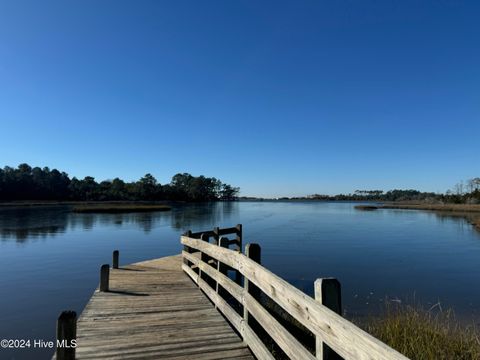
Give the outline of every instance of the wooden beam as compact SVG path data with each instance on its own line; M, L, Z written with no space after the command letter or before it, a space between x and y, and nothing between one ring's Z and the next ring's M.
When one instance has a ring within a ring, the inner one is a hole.
M341 316L342 314L341 289L340 282L334 278L320 278L315 281L314 285L315 299L322 304ZM341 360L342 358L318 337L316 339L316 358L324 360Z
M76 337L77 323L77 316L75 311L63 311L60 315L57 320L57 331L56 356L56 360L75 360Z
M262 263L261 262L261 248L259 244L251 243L253 244L247 244L245 248L245 256L258 264ZM247 276L244 279L244 285L245 293L249 293L255 300L259 301L260 296L260 292L258 288L255 284L251 284ZM249 318L249 314L248 310L246 306L244 306L244 321L248 324L250 324Z
M100 284L99 289L101 292L105 292L109 291L109 274L110 266L107 264L105 264L101 266L100 273Z
M298 321L345 359L350 360L369 360L373 359L406 360L407 358L356 326L294 287L290 284L249 258L239 253L190 238L182 237L181 242L197 249L207 254L240 271L245 278L256 286Z
M120 251L117 250L113 251L112 268L114 269L118 269L119 265L119 252Z

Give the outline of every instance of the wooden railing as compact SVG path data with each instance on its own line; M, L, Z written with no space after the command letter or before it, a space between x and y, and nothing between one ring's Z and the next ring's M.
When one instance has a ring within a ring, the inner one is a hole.
M272 344L265 344L257 330L260 326L273 342L273 346L280 348L290 359L337 359L342 356L345 360L374 359L408 359L341 316L341 301L340 284L336 279L328 278L315 280L315 299L310 297L273 273L261 265L261 250L259 244L246 244L245 254L241 254L242 231L241 226L236 227L196 233L188 232L180 238L184 248L182 254L184 262L182 268L200 288L237 331L258 359L276 359L272 353ZM306 347L296 335L270 310L275 306L280 308L315 337L314 349ZM220 235L234 234L238 237L234 241ZM235 251L228 248L231 244L237 244ZM230 278L229 270L235 273L234 279ZM212 237L215 241L210 243Z

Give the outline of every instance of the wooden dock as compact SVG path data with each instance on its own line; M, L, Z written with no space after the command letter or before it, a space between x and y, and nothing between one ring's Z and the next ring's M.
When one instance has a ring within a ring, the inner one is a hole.
M352 360L408 360L407 358L342 317L340 282L333 278L322 278L315 281L315 298L306 295L261 265L261 247L257 244L247 244L242 254L242 226L195 233L189 231L180 239L184 247L181 255L152 260L119 267L119 252L114 250L112 269L108 264L101 267L99 286L77 321L75 311L64 311L57 321L57 349L54 357L58 360L91 359L266 359L286 358L300 360L335 360L339 359ZM58 344L72 344L77 346L62 346ZM233 240L225 235L234 235Z
M110 270L109 290L105 292L96 291L77 322L77 340L76 359L83 359L254 359L247 346L200 290L182 270L182 256L172 256L122 267Z

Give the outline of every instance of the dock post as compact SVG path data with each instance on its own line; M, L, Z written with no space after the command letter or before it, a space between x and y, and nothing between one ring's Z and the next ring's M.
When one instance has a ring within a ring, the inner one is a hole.
M220 230L219 227L214 227L213 231L214 235L213 234L214 238L214 239L216 243L216 245L219 245L220 236L219 233Z
M101 266L100 273L100 291L103 292L108 292L109 290L109 265L107 264L105 264Z
M113 250L113 255L112 268L114 269L118 269L119 265L119 252L120 251L116 250L114 252Z
M255 243L245 245L245 254L246 256L261 265L261 249L260 245ZM259 288L252 283L251 284L247 278L248 277L244 277L244 286L245 292L249 293L252 297L258 301L260 297L260 292ZM244 320L246 324L249 324L249 316L248 311L244 305Z
M56 338L57 336L56 349L56 360L75 360L76 336L76 328L77 316L75 311L63 311L60 315L57 320L57 331Z
M320 278L315 281L314 285L315 299L337 314L342 315L341 290L341 283L335 278ZM316 358L324 360L336 360L343 359L317 337L316 342Z

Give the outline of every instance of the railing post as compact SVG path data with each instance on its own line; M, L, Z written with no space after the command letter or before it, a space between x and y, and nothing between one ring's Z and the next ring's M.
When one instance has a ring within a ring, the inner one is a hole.
M56 360L75 360L76 334L76 326L77 316L75 311L63 311L60 315L57 320L57 332L56 336L57 340L56 347Z
M222 263L221 263L220 259L217 259L217 271L223 274L226 274L226 266ZM228 248L228 239L224 237L221 237L219 240L219 246L221 247ZM220 292L220 287L218 282L216 282L216 293L219 294Z
M114 269L118 269L119 267L119 252L120 251L117 250L113 251L112 268Z
M261 265L261 248L259 244L253 243L245 245L245 254L246 256ZM248 277L244 277L244 286L245 292L249 293L252 297L258 301L260 297L260 292L259 288L252 283L251 284L247 278ZM244 305L244 320L246 324L249 324L249 318L248 311Z
M109 290L109 265L107 264L105 264L101 266L100 273L100 291L103 292L108 292Z
M242 230L242 224L237 224L236 226L237 232L236 237L238 248L238 249L241 253L242 249L242 235L243 237Z
M182 234L187 237L191 237L192 233L191 229ZM184 245L183 248L184 251L188 253L191 253L190 248L186 245ZM190 266L190 262L184 258L183 259L183 263L186 265Z
M236 238L238 249L239 252L242 252L242 224L237 224L236 227L237 231ZM241 276L242 276L239 270L237 269L235 273L235 282L240 285L241 283Z
M207 264L211 258L206 254L202 252L201 253L201 260ZM206 234L202 233L200 237L201 240L207 242L208 242L209 238ZM201 279L201 272L199 269L199 276Z
M334 278L320 278L315 281L314 285L315 299L337 314L342 315L341 290L340 282ZM316 340L316 358L324 360L333 360L342 359L339 355L334 352L329 346L321 341L318 337Z
M220 237L219 232L219 227L214 227L213 231L214 235L214 238L216 245L219 245L219 241Z
M204 253L202 251L200 257L201 261L202 261L208 264L208 256ZM200 236L200 240L204 241L208 241L208 238L203 232ZM200 268L199 269L199 279L203 279L202 276L202 272Z

